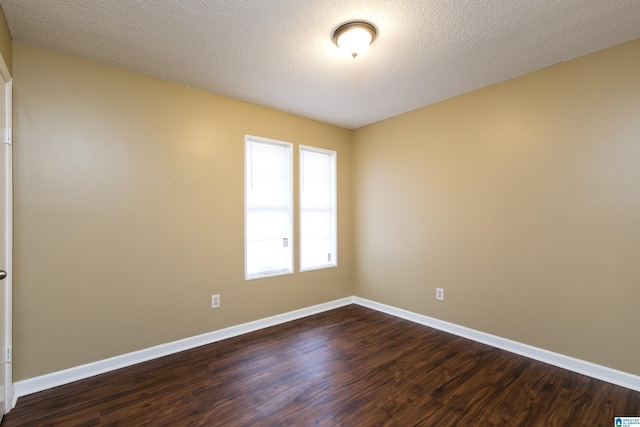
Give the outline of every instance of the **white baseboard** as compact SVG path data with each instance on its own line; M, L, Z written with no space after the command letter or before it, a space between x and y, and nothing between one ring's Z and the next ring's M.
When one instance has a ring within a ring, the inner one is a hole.
M348 305L353 303L353 297L345 298L289 312L250 322L168 343L94 362L32 378L16 382L13 402L11 408L15 407L18 398L23 396L94 376L111 371L176 353L262 329Z
M354 296L354 303L369 308L462 337L536 360L633 390L640 392L640 376L616 370L589 362L549 351L454 324L391 306Z
M158 358L262 329L348 305L353 303L452 334L585 375L640 392L640 377L634 375L517 342L440 320L359 297L349 297L235 326L180 340L71 368L24 380L14 383L15 391L11 408L15 407L16 402L19 397L73 382L118 369Z

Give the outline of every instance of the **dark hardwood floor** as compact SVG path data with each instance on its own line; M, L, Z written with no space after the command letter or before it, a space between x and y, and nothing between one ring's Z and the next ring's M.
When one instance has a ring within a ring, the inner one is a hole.
M87 426L100 425L143 426L490 426L612 426L614 416L640 416L640 393L548 365L358 306L352 305L102 375L21 398L15 409L6 416L1 426Z

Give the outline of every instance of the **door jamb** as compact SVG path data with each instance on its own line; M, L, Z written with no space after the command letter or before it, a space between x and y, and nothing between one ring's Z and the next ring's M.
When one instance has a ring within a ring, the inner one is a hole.
M3 143L8 145L5 168L7 192L6 195L6 204L7 214L6 223L1 226L5 228L6 236L7 271L6 284L6 302L5 313L6 317L5 321L6 329L5 333L6 343L4 344L6 353L3 357L6 362L2 368L5 369L5 408L0 408L5 413L9 412L15 405L14 398L15 394L12 373L12 261L13 235L12 231L13 217L13 197L12 193L13 187L12 178L13 174L12 169L12 130L13 126L12 121L12 77L2 54L0 52L0 76L2 80L0 84L6 84L6 100L0 100L0 102L5 102L7 130L2 130L3 134L1 137Z

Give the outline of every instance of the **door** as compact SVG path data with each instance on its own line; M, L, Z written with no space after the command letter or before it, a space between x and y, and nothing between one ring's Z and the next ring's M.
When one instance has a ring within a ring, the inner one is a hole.
M0 103L0 419L11 408L13 396L13 389L11 363L11 300L12 288L11 274L12 260L12 150L11 137L12 109L11 90L12 86L11 77L2 56L0 55Z

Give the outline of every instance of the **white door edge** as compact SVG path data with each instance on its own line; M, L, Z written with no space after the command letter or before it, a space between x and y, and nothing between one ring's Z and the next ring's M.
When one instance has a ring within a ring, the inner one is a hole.
M13 189L12 178L12 78L3 56L0 53L0 75L2 78L1 84L6 84L6 95L5 100L0 101L5 103L5 116L6 127L4 131L2 149L6 150L5 178L6 182L6 221L3 225L6 237L5 241L7 262L6 268L7 274L5 286L6 291L4 312L6 317L5 320L6 329L4 332L6 341L3 346L7 354L11 355L12 353L12 249L13 245L12 238L12 218L13 204L12 189ZM5 370L5 383L3 388L5 392L3 414L8 412L14 407L14 387L12 375L12 355L2 364L0 368Z

